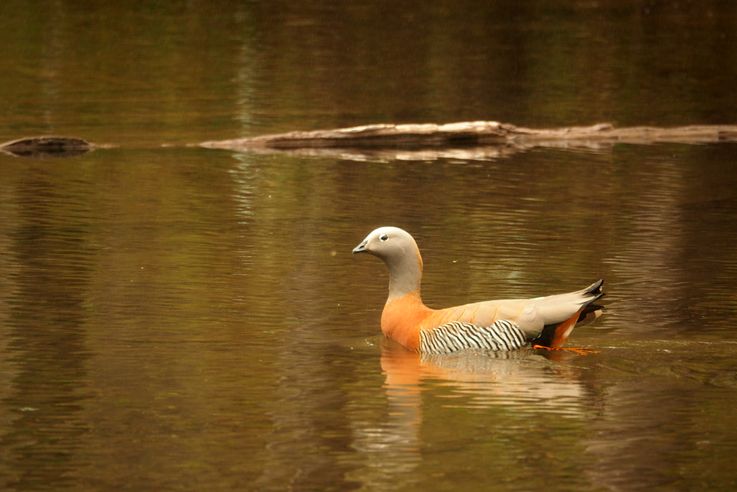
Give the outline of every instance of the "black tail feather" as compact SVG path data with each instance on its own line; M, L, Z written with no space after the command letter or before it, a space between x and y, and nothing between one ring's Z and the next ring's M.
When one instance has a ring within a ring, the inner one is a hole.
M587 288L583 293L593 296L583 308L580 313L576 323L587 323L599 317L605 311L603 306L594 302L604 297L603 286L604 282L603 278L599 280ZM550 347L554 345L556 340L556 330L562 324L556 324L545 325L539 336L532 340L532 344Z
M604 279L599 279L599 280L586 289L585 293L590 295L595 296L592 302L604 296L603 287L604 283Z

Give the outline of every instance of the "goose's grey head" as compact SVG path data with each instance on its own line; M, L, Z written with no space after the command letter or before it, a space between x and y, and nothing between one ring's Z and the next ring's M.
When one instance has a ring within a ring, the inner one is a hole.
M353 249L353 253L369 253L383 260L389 269L390 273L390 296L397 295L402 295L412 291L419 291L422 272L422 261L419 249L414 239L408 232L396 227L387 226L378 228L368 234L364 240Z

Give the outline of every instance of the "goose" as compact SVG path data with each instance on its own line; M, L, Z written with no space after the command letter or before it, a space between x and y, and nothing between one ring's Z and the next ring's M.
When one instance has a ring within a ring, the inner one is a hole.
M353 254L367 253L382 259L389 271L389 292L381 317L381 329L384 335L412 351L440 354L472 349L499 351L517 350L525 347L557 349L562 346L576 325L595 320L603 313L603 306L594 303L603 296L603 279L598 280L586 288L572 292L525 299L489 300L434 310L424 304L420 293L423 267L423 262L417 243L411 235L401 228L388 226L375 229L352 250Z

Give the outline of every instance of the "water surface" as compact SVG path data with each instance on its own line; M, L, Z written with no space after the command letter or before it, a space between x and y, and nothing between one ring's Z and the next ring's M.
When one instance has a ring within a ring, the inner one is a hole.
M33 9L11 0L0 24L0 39L8 52L0 64L0 140L45 133L74 135L117 146L68 159L32 160L0 156L0 487L9 490L488 490L730 490L737 482L732 462L735 449L737 278L737 145L619 145L597 149L542 149L470 159L462 153L359 160L343 156L258 155L199 149L185 144L278 131L391 121L501 120L532 126L587 124L606 119L622 124L734 123L735 8L721 1L669 6L638 2L511 3L336 4L195 2L123 7L48 1ZM570 345L591 350L591 354L523 352L494 356L420 357L382 339L378 323L388 281L383 265L372 257L352 257L350 251L371 229L391 223L413 232L425 256L425 301L436 307L497 297L530 296L581 288L605 277L607 316L574 332Z

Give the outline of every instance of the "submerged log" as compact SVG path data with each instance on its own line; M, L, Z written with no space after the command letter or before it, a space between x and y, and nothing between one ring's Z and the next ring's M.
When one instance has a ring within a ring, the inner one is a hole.
M48 136L41 136L39 137L29 137L15 140L0 144L0 151L2 151L16 156L40 158L47 157L69 157L83 154L90 151L93 147L91 143L83 139L74 137Z
M737 125L700 125L666 128L640 126L619 128L607 123L550 129L533 129L492 121L477 121L443 124L379 124L326 130L300 131L229 140L202 142L201 147L245 151L254 151L315 149L348 149L372 152L381 149L423 149L489 147L511 147L515 150L541 146L550 147L594 147L616 143L644 144L665 142L680 143L703 143L727 141L737 141Z

